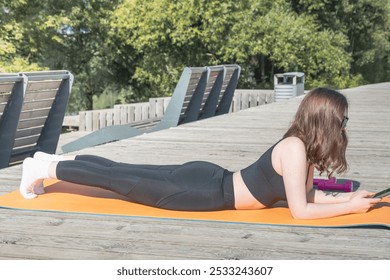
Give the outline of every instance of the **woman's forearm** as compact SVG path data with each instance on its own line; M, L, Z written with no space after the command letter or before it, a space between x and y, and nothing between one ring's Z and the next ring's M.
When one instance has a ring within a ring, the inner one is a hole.
M307 197L307 201L310 203L340 203L349 201L352 193L335 192L331 191L324 191L313 189L308 193Z
M363 190L349 193L342 193L338 196L331 198L326 198L326 194L317 193L321 194L316 199L314 195L314 200L323 201L322 203L317 202L313 203L309 202L303 203L291 203L289 204L291 212L294 218L299 219L309 219L328 218L347 214L356 213L365 213L381 200L376 198L372 198L372 193Z
M351 212L350 202L342 202L338 203L329 204L321 203L307 203L307 205L301 209L297 211L292 211L292 214L295 219L314 219L329 218L348 214L352 213Z

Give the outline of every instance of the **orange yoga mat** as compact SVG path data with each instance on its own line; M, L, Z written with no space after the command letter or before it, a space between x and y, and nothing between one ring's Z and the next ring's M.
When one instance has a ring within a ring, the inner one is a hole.
M145 217L194 220L213 221L244 223L251 223L267 225L282 225L316 227L343 227L366 226L377 226L390 228L390 198L386 197L374 208L368 212L363 214L352 214L332 218L311 220L297 220L293 219L288 208L282 206L258 210L232 210L199 212L177 211L165 210L133 203L126 201L126 198L109 191L91 187L78 185L54 180L47 180L45 183L45 189L46 193L30 200L25 200L17 191L1 196L0 197L0 206L1 208L74 213L84 213L106 215L117 215L133 217Z

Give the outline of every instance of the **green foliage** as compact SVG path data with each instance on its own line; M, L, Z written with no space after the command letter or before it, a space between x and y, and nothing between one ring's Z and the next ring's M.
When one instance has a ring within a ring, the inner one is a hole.
M25 59L21 57L15 57L17 56L13 57L11 61L0 61L0 72L10 73L25 72L34 71L45 70L49 70L46 68L42 67L35 63L30 63Z
M144 97L170 95L184 66L197 66L220 63L214 50L216 46L221 46L220 42L216 44L211 40L209 24L213 25L214 31L218 32L214 25L220 25L225 29L225 24L218 23L224 13L220 8L224 6L228 14L229 7L219 1L175 1L165 0L153 1L149 0L145 1L129 0L122 3L114 13L111 25L112 35L124 44L120 46L121 53L127 53L129 49L137 58L134 66L135 70L132 79L134 90ZM206 17L207 13L215 13L217 10L220 17L217 21L209 23Z
M348 81L351 58L347 51L348 41L344 34L330 30L321 30L314 18L308 15L298 16L286 1L251 0L241 1L194 1L180 0L175 2L167 0L147 1L128 0L123 2L113 14L112 30L126 45L137 52L140 58L133 77L133 82L139 84L138 88L143 90L144 96L169 94L177 78L178 74L185 65L197 66L222 63L238 63L243 67L241 86L247 87L272 86L274 72L301 71L306 73L309 87L322 83L339 85L339 76ZM260 77L256 76L257 71L263 73Z
M308 88L323 83L330 84L334 84L337 77L348 75L350 56L345 50L347 43L347 38L342 34L328 30L320 31L319 27L311 16L305 15L298 16L285 1L272 1L272 3L266 11L259 12L261 7L256 8L255 3L246 15L237 23L237 30L229 42L228 47L236 53L239 62L251 68L247 72L251 71L255 72L257 67L266 67L261 64L260 58L267 57L271 62L271 66L275 72L281 72L300 71L305 73ZM272 83L273 70L267 78L262 78L263 82L268 79L268 83ZM260 2L254 1L258 5ZM245 37L241 37L243 33Z
M23 34L23 28L20 23L17 22L16 17L12 12L12 7L18 7L24 3L24 1L20 0L9 3L5 1L0 1L0 72L10 72L33 71L46 69L37 63L30 62L27 57L20 53L19 45L23 44L24 39Z
M329 29L335 31L340 32L346 36L348 40L347 46L343 47L351 54L351 74L356 74L364 78L366 82L372 83L390 80L389 54L390 50L390 1L386 0L360 0L356 1L338 0L292 0L291 3L294 10L299 14L312 14L323 30Z
M86 0L82 1L76 0L0 0L0 72L30 71L44 69L67 69L76 76L69 107L70 112L86 109L105 108L116 103L144 101L153 96L166 96L171 94L184 67L236 63L242 67L239 88L273 88L273 74L285 72L300 71L306 74L306 88L323 85L340 88L390 80L390 1L386 0L233 0Z

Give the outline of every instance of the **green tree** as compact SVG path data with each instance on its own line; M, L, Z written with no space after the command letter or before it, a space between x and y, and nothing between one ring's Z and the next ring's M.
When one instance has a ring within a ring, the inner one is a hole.
M238 63L249 67L247 72L257 73L249 82L254 86L270 87L273 82L273 73L280 72L300 71L305 73L308 87L326 84L340 86L341 77L349 83L353 80L349 76L349 63L350 57L344 49L347 44L347 39L343 34L327 30L321 31L311 16L305 15L297 15L285 1L252 1L250 9L241 14L237 21L234 31L228 41L226 55L235 54Z
M107 19L115 6L117 1L107 1L97 0L79 1L74 0L70 1L51 1L49 8L44 9L44 15L39 18L43 19L38 31L44 38L38 42L41 57L40 60L44 61L52 68L59 69L67 69L73 72L77 78L74 87L72 97L76 100L72 104L76 105L80 108L93 109L93 96L101 94L106 86L114 79L108 63L107 56L112 55L107 50L106 41L108 29L108 24Z
M118 47L120 54L127 57L136 52L138 58L133 62L134 74L131 80L135 93L133 98L137 99L141 97L162 96L170 93L184 66L200 66L220 62L213 51L208 48L207 39L204 32L207 22L206 15L210 10L207 5L226 5L220 1L183 1L159 0L155 1L149 0L144 1L130 0L125 0L113 14L111 34L115 41L123 42ZM225 12L220 10L219 17L214 19L220 21Z
M322 31L313 18L307 15L298 16L285 1L256 0L230 1L205 0L193 1L181 0L177 1L163 0L147 1L125 0L113 14L112 30L118 40L124 42L124 49L136 50L140 57L132 80L138 84L144 95L149 96L163 95L170 92L183 66L197 66L224 63L239 63L243 68L240 86L249 87L272 86L274 71L302 71L306 73L309 86L326 83L339 86L342 80L345 86L353 80L349 76L349 63L350 57L345 50L347 39L342 33L326 30Z
M345 48L351 55L351 74L361 74L367 82L372 83L386 81L390 80L390 0L359 0L355 1L345 0L291 0L293 9L299 14L308 14L312 15L323 30L331 30L343 33L348 39L348 43Z
M23 29L21 24L16 21L17 16L13 13L15 8L23 4L23 0L7 1L0 0L0 72L9 72L32 71L45 69L36 63L32 63L20 53L19 47L23 42Z
M108 19L118 1L88 0L83 1L73 0L62 1L50 0L43 1L37 0L13 1L3 8L10 20L9 24L14 30L14 46L18 46L15 53L30 64L37 63L51 69L66 69L72 72L76 78L72 94L71 111L93 108L93 96L101 94L106 86L115 80L108 64L112 55L108 50L106 43L108 28ZM24 72L26 67L22 66Z

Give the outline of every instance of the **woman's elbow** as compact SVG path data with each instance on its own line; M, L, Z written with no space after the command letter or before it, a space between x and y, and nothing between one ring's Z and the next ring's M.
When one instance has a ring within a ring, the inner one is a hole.
M299 220L309 219L310 218L307 214L307 213L304 209L296 210L292 210L290 209L291 214L294 219Z

